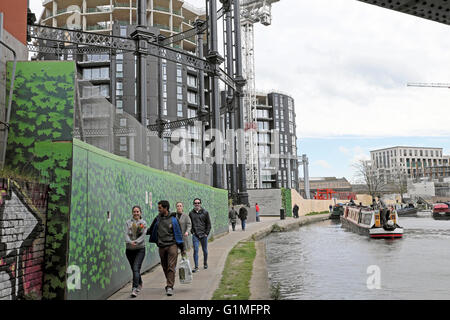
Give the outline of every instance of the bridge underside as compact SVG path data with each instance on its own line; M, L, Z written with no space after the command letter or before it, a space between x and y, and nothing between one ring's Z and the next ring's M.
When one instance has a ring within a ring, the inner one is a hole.
M357 0L359 1L404 13L416 16L422 18L445 24L450 25L450 1L444 0L386 0L382 1L378 0Z

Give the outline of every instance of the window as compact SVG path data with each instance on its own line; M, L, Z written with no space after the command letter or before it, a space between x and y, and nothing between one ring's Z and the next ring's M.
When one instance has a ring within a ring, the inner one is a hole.
M163 80L167 80L167 64L163 63L162 66L162 78Z
M162 114L165 116L167 116L168 113L167 108L167 99L163 99L162 102Z
M183 100L182 89L182 87L181 86L177 86L177 99L179 100Z
M191 91L187 91L187 97L188 103L195 104L197 104L197 95L196 93Z
M269 122L265 121L258 121L258 129L261 130L269 130Z
M121 118L120 121L120 126L124 127L125 125L126 127L127 119L125 118Z
M181 65L177 64L177 69L176 73L177 83L182 83L182 69Z
M197 110L193 108L188 108L187 111L187 117L190 118L196 117L197 113Z
M177 116L179 117L183 117L183 107L182 103L178 102L177 105Z
M167 83L164 82L163 85L163 95L161 95L165 98L167 98Z
M121 82L116 82L116 96L123 96L123 83Z
M195 87L197 87L197 79L196 77L191 75L187 75L187 82L188 86Z
M120 61L120 63L117 63L116 66L116 77L123 77L123 65Z
M116 106L118 109L122 109L123 107L123 100L119 99L117 99L116 102Z
M127 37L127 27L125 26L120 26L120 36L123 37Z

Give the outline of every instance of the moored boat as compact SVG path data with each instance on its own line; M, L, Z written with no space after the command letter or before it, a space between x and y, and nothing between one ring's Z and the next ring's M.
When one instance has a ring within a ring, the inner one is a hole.
M344 209L342 205L340 204L335 204L337 205L333 206L332 212L330 214L330 219L340 219L340 216L342 216L344 212Z
M407 217L412 216L416 216L418 211L418 209L412 206L408 206L410 207L401 208L403 209L398 209L397 212L398 216Z
M435 220L450 220L450 207L448 203L437 203L433 205L433 208L432 215Z
M398 225L398 216L395 210L391 208L375 209L370 207L358 206L344 206L344 213L340 218L343 227L347 228L352 231L363 235L367 235L371 238L402 238L403 234L403 228Z

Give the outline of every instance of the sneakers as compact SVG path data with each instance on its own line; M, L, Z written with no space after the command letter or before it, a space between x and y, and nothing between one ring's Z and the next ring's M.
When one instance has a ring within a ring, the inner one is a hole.
M167 287L166 288L166 295L168 296L172 296L173 294L173 288Z
M138 294L142 289L142 285L141 283L138 287L138 288L135 289Z
M192 270L192 273L195 273L199 271L199 269L200 268L196 267Z
M204 269L207 269L208 267L209 266L205 264L204 267Z
M135 298L133 297L137 297L138 293L137 288L135 288L132 290L131 297Z

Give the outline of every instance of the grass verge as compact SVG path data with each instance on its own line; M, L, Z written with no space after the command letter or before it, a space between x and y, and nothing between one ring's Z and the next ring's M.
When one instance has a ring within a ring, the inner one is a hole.
M248 300L250 297L250 282L253 264L256 254L255 241L249 241L247 242L240 242L232 249L228 255L222 275L222 278L218 288L213 295L212 300Z

